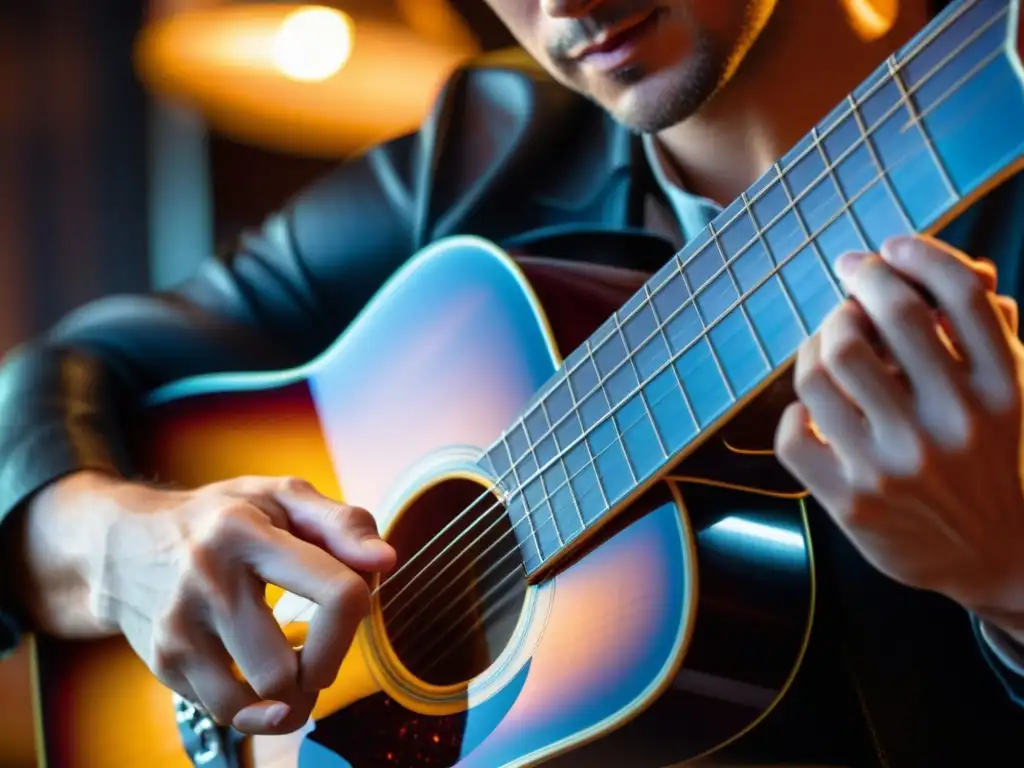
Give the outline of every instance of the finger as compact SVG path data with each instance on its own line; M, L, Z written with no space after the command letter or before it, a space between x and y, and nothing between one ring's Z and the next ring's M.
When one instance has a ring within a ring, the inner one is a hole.
M968 363L975 391L991 405L1010 401L1014 395L1013 357L1000 316L994 304L992 294L970 266L967 258L955 250L930 238L901 238L888 240L882 251L884 259L897 270L925 288L934 296L941 310L950 320Z
M281 484L273 496L288 514L292 530L298 536L331 552L335 557L358 570L377 572L390 570L394 565L396 558L395 550L380 538L375 520L365 509L339 503L321 495L307 482L290 480Z
M939 339L934 314L919 291L915 290L903 277L879 258L870 254L845 254L837 263L837 270L906 374L915 393L926 402L949 400L965 382L959 368Z
M876 352L872 343L874 331L869 318L857 302L848 300L827 318L820 330L820 346L822 362L831 377L866 417L877 440L896 430L903 431L906 427L906 415L909 411L909 394L903 385L888 371L885 363Z
M1004 326L1004 332L1010 337L1016 337L1019 333L1019 308L1016 300L1008 296L994 295L993 300L1000 318ZM939 313L938 320L943 340L951 348L951 353L961 360L966 359L966 354L954 328L947 317Z
M821 435L829 444L842 462L852 468L870 457L870 441L866 423L862 414L838 387L822 363L820 351L821 335L815 335L805 341L798 354L794 372L794 387L798 396Z
M997 287L997 271L994 262L988 259L978 258L979 259L968 260L967 265L978 277L987 291L994 292Z
M231 669L231 659L217 638L204 634L201 640L196 641L194 651L182 667L182 673L195 693L199 702L211 715L216 722L223 725L232 722L236 714L241 710L261 702L250 687L236 678ZM271 730L287 715L288 706L280 702L262 702L263 726Z
M1005 324L1005 331L1009 334L1015 336L1019 335L1019 308L1016 300L1009 296L997 295L994 298L997 309Z
M267 700L288 701L299 692L299 667L297 654L289 643L266 601L264 585L250 576L241 578L238 590L227 601L211 601L213 623L229 655L233 658L243 678L260 697Z
M326 688L334 681L341 663L350 646L359 623L369 611L369 587L360 575L317 546L298 539L285 532L271 529L271 544L253 556L251 563L260 578L316 603L319 607L312 619L298 660L300 687L307 692Z
M308 719L317 699L316 693L303 693L290 700L285 709L268 715L273 705L280 703L262 701L240 710L233 719L232 725L241 732L254 735L278 735L293 732L301 727Z
M845 487L841 466L833 451L819 439L812 428L810 415L807 407L798 401L791 404L784 411L777 428L775 440L775 452L783 466L823 504L830 505L842 498Z

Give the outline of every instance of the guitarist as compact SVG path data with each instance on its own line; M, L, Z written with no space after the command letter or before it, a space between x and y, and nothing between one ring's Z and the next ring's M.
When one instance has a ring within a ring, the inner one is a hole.
M278 369L307 361L335 339L388 276L409 256L438 237L476 233L510 248L528 242L545 254L653 271L764 171L937 10L922 0L487 0L544 72L529 62L468 67L454 76L420 131L384 144L340 166L173 292L97 301L8 356L0 374L0 513L3 517L5 642L16 644L19 626L68 638L123 634L160 680L245 733L285 733L303 724L318 690L331 681L369 599L360 572L388 570L396 559L365 510L336 504L297 479L243 478L189 491L159 489L135 480L126 437L133 409L148 391L181 377L224 370ZM1017 337L1016 304L994 292L1020 296L1024 239L1024 176L995 190L941 234L943 242L903 238L874 253L848 255L840 271L852 295L801 348L793 375L798 399L786 410L776 434L777 457L820 503L813 520L821 560L822 605L807 663L778 713L750 736L760 750L752 762L903 766L983 765L994 754L1018 762L1024 750L1024 499L1020 464L1024 349ZM308 643L297 659L262 604L253 574L306 587L322 607ZM932 293L964 357L958 361L939 340L931 312L914 285ZM233 659L249 683L238 683L228 669Z

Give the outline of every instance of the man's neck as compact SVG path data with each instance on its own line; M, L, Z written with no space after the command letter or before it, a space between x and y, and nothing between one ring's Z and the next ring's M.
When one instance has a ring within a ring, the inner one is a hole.
M697 115L657 135L666 161L688 190L726 205L745 190L863 80L889 55L910 39L930 19L926 0L901 0L899 13L886 33L868 43L856 30L848 11L859 4L851 0L819 0L807 3L780 2L766 30L735 75Z

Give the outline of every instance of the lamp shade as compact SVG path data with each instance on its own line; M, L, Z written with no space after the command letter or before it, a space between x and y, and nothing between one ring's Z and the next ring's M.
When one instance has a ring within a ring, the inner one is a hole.
M213 128L237 140L299 155L331 157L344 155L414 128L424 117L444 82L458 65L477 54L476 42L443 0L408 0L405 4L377 1L373 10L354 2L350 7L309 6L259 3L232 3L169 14L146 25L136 44L136 68L143 82L153 93L179 101L199 111Z

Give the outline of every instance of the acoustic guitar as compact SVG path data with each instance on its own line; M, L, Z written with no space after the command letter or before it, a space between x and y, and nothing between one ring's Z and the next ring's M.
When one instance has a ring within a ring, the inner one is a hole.
M162 480L190 487L246 473L306 477L323 493L370 509L399 553L398 568L373 583L372 607L333 685L324 691L306 727L289 736L241 738L159 684L122 640L75 644L37 638L6 664L25 664L34 689L35 760L48 767L384 768L394 766L670 766L719 751L769 716L800 666L814 611L814 565L801 488L795 487L742 416L769 397L799 345L845 297L832 265L845 250L875 250L891 234L936 231L1024 163L1023 32L1020 0L963 0L952 5L854 91L766 174L653 276L512 257L484 240L460 236L433 244L401 268L332 347L307 365L282 372L209 375L176 382L152 394L143 414L142 464ZM296 596L267 589L280 624L300 629L314 608ZM585 332L555 319L595 317Z

